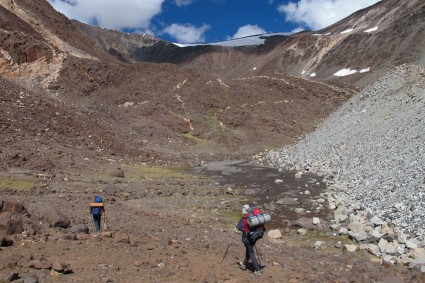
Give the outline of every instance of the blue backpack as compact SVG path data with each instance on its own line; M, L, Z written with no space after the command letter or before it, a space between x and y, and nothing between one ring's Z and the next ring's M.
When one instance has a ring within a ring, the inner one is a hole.
M93 207L92 214L95 216L97 216L101 214L101 207L95 206L97 207ZM103 202L101 197L99 196L95 196L94 201L96 203L101 203Z

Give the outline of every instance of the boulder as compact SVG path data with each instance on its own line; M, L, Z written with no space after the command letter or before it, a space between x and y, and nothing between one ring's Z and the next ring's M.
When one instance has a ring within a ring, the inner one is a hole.
M381 238L378 244L378 246L381 252L384 253L388 254L393 255L397 253L398 243L395 241L391 243L382 238Z
M51 227L63 228L67 228L70 226L71 222L69 218L60 211L58 210L47 210L43 212L43 218L48 222Z
M126 244L130 243L129 235L127 233L119 231L118 231L114 233L113 237L115 242L118 243L126 243Z
M343 222L348 219L348 210L345 206L341 205L343 206L339 206L334 212L334 218L337 224L338 223Z
M375 216L373 216L370 220L371 223L375 226L380 226L384 224L384 223L379 217Z
M418 241L415 239L410 239L406 241L405 244L407 248L412 249L414 250L418 248Z
M295 213L300 214L301 214L305 213L305 209L303 208L295 208Z
M347 244L344 246L347 251L350 252L355 252L357 250L357 246L355 245L349 244Z
M327 246L325 242L321 241L316 241L313 245L314 249L319 250L325 249Z
M70 231L73 233L84 233L88 234L89 232L89 227L84 224L79 224L71 226Z
M339 230L339 234L342 235L347 235L349 231L348 230L346 227L341 227Z
M73 271L68 263L61 262L58 260L54 260L51 265L51 268L55 271L59 273L65 274L69 274L74 272Z
M303 173L304 172L300 171L296 173L295 176L296 179L300 179L302 177Z
M411 263L411 265L417 266L421 265L425 265L425 250L422 248L416 248L416 249L412 251L411 256L413 259Z
M298 219L292 223L292 226L299 227L312 230L317 229L322 225L314 225L313 222L312 218L303 217Z
M268 231L268 237L272 239L277 239L282 238L282 235L279 229L276 229Z
M349 236L359 242L362 241L366 240L368 238L368 234L364 231L354 232L350 231L349 234Z

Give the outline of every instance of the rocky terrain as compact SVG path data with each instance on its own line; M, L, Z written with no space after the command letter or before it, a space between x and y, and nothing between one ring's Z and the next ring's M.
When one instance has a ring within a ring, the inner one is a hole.
M348 214L361 208L357 218L350 222L363 223L373 220L368 230L366 225L351 227L351 236L365 242L375 241L381 244L385 235L393 235L391 256L385 257L389 261L414 262L421 265L425 255L425 250L416 248L423 246L425 229L424 214L425 171L422 165L425 161L424 145L425 141L424 114L423 109L425 101L425 68L403 65L392 71L348 101L320 125L318 129L297 144L269 153L265 159L273 165L289 169L320 173L325 175L328 183L335 193L327 199L336 210L335 215L336 221L340 220L340 211L345 210L344 220L348 218ZM414 251L409 258L405 258L406 239L408 235L413 239L411 243L407 243L407 247ZM386 231L381 226L390 223L397 227L398 233ZM387 248L375 249L375 254L385 254ZM336 224L335 230L341 228Z
M423 221L423 118L424 72L421 67L406 65L393 69L403 63L424 65L424 2L413 0L402 2L385 0L321 31L300 33L292 36L270 36L259 46L226 47L214 45L182 47L145 35L129 35L88 26L68 19L54 10L45 0L0 0L0 282L251 282L259 280L251 272L239 270L235 264L243 258L243 246L233 228L240 215L240 208L244 203L257 204L274 215L268 233L257 247L263 270L262 282L424 282ZM106 206L106 217L99 234L94 231L88 205L95 195L102 195ZM279 174L268 168L241 165L233 161L254 157L282 168ZM203 170L214 161L224 161L237 167L207 175ZM340 78L332 75L344 68L370 69ZM260 155L285 145L292 146Z

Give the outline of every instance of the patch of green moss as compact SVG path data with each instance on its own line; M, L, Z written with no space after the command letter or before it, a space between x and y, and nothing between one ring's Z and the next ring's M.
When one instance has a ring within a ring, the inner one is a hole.
M5 189L24 190L28 190L35 187L36 185L35 181L24 179L19 179L9 176L1 176L0 174L0 190Z
M223 128L220 123L216 115L212 114L214 115L207 115L205 118L210 126L215 129L217 129L222 130Z
M185 133L181 134L182 136L194 141L195 142L196 142L198 148L205 149L210 147L211 146L209 141L195 136L190 132L189 133Z

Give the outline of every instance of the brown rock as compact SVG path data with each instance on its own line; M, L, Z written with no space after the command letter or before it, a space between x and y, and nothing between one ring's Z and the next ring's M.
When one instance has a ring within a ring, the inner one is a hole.
M66 265L57 260L54 260L52 264L52 269L58 272L63 272L66 266Z
M130 243L129 236L127 233L119 231L118 231L114 233L113 237L116 243Z
M117 169L110 173L111 178L112 177L116 177L123 178L125 177L125 175L122 169L121 168L117 168Z
M43 270L49 269L49 271L52 267L52 264L47 261L43 260L44 261L36 260L34 261L33 262L33 268L36 269L45 269Z

